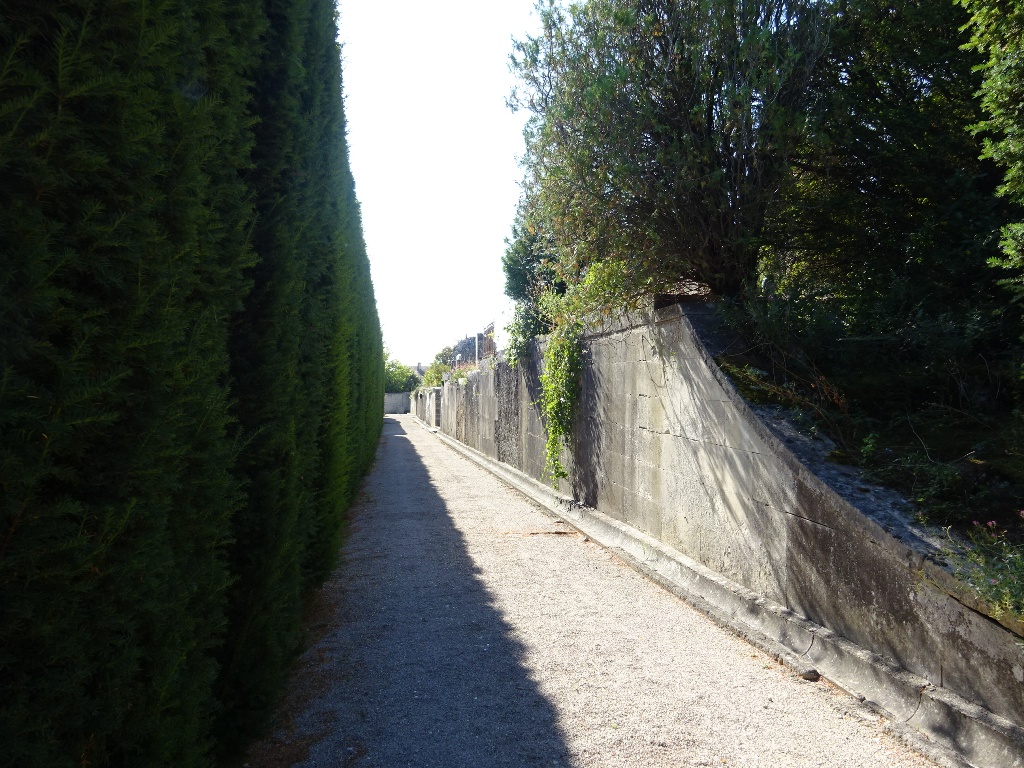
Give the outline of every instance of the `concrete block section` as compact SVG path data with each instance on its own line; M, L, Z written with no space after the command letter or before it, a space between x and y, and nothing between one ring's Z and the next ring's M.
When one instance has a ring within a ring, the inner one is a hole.
M1024 764L1024 729L979 707L967 703L945 690L929 686L922 690L919 708L907 722L908 726L930 735L944 746L965 758L970 765L1003 766L1007 768L1021 768Z
M403 392L401 393L385 393L384 400L384 414L405 414L410 413L413 393L409 392Z

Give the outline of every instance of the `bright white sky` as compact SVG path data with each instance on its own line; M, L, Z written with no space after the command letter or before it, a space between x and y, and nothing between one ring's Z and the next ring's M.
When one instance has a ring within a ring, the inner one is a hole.
M489 322L508 323L501 258L518 201L524 113L512 114L504 103L514 83L508 67L513 37L521 38L539 27L532 0L433 0L339 0L349 149L384 339L393 357L409 365L430 363L439 350L483 329Z

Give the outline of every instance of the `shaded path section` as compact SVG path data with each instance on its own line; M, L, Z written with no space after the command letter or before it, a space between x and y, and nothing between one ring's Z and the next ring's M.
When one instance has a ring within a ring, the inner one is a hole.
M410 416L387 417L376 466L356 509L341 568L323 590L320 637L303 658L274 736L252 750L249 768L317 767L394 768L405 766L485 768L505 766L836 766L919 768L932 765L886 733L882 720L824 682L805 682L659 588L422 430Z

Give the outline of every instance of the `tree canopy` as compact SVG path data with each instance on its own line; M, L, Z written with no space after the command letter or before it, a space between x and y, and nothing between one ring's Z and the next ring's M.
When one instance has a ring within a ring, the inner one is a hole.
M580 380L574 344L583 318L646 303L654 293L707 293L749 342L752 358L732 364L732 371L768 370L769 382L749 386L789 404L798 403L827 421L846 456L889 478L944 522L961 521L979 509L1019 526L1019 494L1024 491L1024 405L1021 400L1024 164L1023 9L1005 0L856 0L589 0L538 3L543 31L516 44L512 63L520 83L510 102L529 111L522 196L505 254L506 293L518 302L509 347L513 359L531 348L528 338L545 333L546 429L570 437L572 421L558 404L574 401ZM562 447L549 441L549 466Z
M419 385L420 378L413 369L390 357L388 352L385 348L384 355L384 391L388 393L398 393L414 391Z
M801 138L808 82L827 39L822 4L811 0L714 0L707 2L592 0L568 5L538 4L543 31L516 44L513 65L521 83L511 103L532 113L526 131L524 204L506 260L509 285L518 293L523 282L512 268L543 241L543 250L556 254L561 277L572 285L600 262L628 264L628 269L609 267L604 273L620 275L615 294L643 293L682 281L703 282L722 294L737 294L756 277L759 238L767 214L786 177L790 155Z

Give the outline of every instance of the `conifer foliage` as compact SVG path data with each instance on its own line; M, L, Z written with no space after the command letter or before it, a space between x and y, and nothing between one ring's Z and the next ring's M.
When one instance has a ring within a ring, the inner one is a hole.
M346 507L355 489L354 482L372 456L364 436L379 427L384 384L382 362L369 367L361 355L382 353L376 314L366 323L366 308L349 300L352 292L367 296L371 290L345 145L333 3L322 0L275 0L265 3L269 24L263 57L255 76L256 145L250 179L258 213L252 241L261 261L253 268L255 287L247 299L232 346L233 372L241 399L237 413L246 442L241 458L251 504L233 519L233 568L239 577L231 594L229 635L240 639L225 648L221 693L228 706L226 732L238 733L269 705L297 648L302 592L330 572L341 523L338 512ZM354 406L349 414L338 409L338 402ZM337 258L350 253L360 258Z
M383 372L380 334L345 143L334 5L320 0L255 3L238 0L0 0L0 745L1 766L206 766L267 708L298 645L301 597L330 571L345 511L372 456L380 426Z

